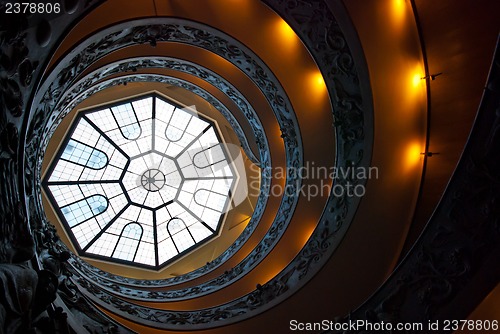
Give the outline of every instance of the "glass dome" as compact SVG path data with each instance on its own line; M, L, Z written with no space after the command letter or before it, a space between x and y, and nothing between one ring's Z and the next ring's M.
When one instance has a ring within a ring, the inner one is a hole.
M189 108L183 108L157 94L148 95L80 112L76 117L46 175L43 185L50 201L79 254L103 260L159 269L196 248L218 234L228 207L235 176L228 154L214 123Z

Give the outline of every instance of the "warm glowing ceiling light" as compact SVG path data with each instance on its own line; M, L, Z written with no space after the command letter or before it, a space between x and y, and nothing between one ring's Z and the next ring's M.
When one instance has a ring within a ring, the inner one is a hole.
M422 84L422 75L420 73L416 73L415 75L414 73L412 80L414 88L415 87L417 87Z
M328 95L327 88L325 82L321 73L318 69L311 69L306 76L304 82L304 89L303 93L309 97L310 101L308 105L309 110L324 110L324 107L328 105Z
M418 164L419 164L422 159L422 157L421 153L423 150L423 143L417 140L413 140L415 141L410 142L406 147L403 164L405 168L406 169L410 169L414 167Z
M281 35L285 40L290 41L296 41L297 39L297 37L295 33L291 27L289 26L287 22L281 19L279 19L279 23L278 25Z
M401 24L404 18L406 10L406 1L404 0L392 0L391 9L392 18L395 24L399 25L400 24Z
M311 76L311 83L314 91L317 92L322 92L320 93L326 92L326 85L323 77L320 71L318 70L316 71L314 71Z
M320 72L317 72L315 75L315 79L316 83L318 86L319 87L323 88L325 87L325 83L323 77Z
M407 86L406 95L409 99L409 103L413 104L418 100L419 100L424 96L421 94L425 93L426 85L426 81L422 79L424 71L424 67L422 62L418 61L410 68L409 67L406 77L406 88Z
M277 32L274 35L275 37L272 42L272 46L280 55L290 57L296 57L296 48L298 47L300 40L293 29L282 19L280 18L272 24L274 25L273 30Z

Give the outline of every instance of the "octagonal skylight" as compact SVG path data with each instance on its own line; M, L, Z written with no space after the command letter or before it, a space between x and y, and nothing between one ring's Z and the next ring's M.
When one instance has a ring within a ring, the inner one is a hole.
M220 140L215 124L188 108L182 108L156 94L145 96L82 112L77 115L55 158L50 165L43 184L49 199L79 254L115 262L158 268L162 267L217 235L229 203L234 176L224 144Z

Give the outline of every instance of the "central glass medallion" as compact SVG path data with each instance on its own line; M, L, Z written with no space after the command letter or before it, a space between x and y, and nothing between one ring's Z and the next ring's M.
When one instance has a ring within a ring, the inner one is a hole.
M147 191L154 192L161 190L165 184L165 175L158 169L149 169L142 175L141 180L142 185Z

